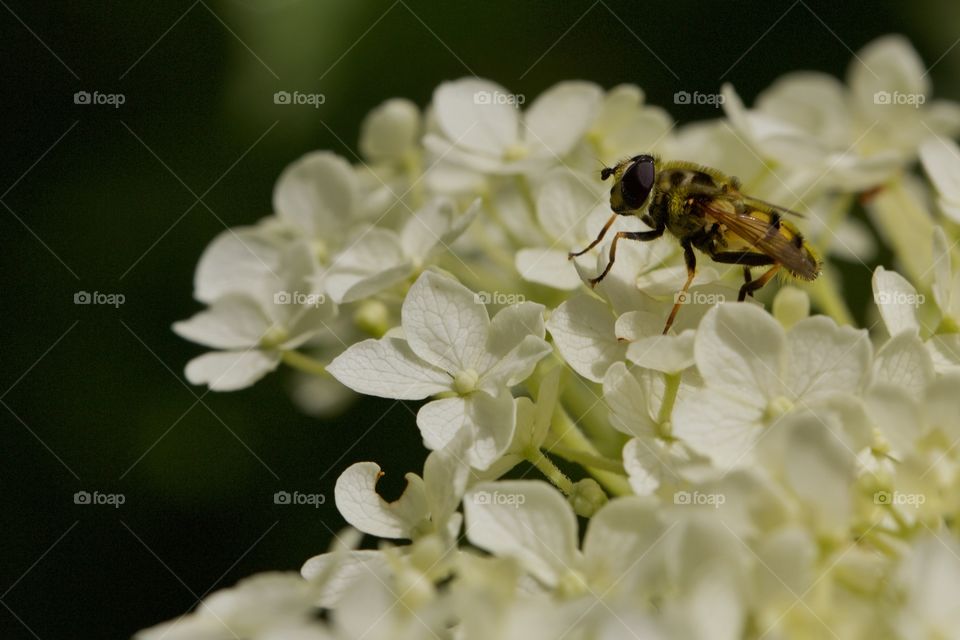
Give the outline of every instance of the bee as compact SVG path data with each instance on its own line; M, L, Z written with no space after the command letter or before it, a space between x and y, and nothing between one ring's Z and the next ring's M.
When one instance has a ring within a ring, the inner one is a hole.
M620 239L647 241L659 238L667 231L681 242L687 270L687 279L679 293L663 330L665 335L672 326L682 301L696 274L696 249L704 253L717 263L743 265L744 284L739 289L738 302L753 294L777 274L783 272L807 282L816 279L820 272L820 261L800 232L783 218L783 214L799 214L744 194L738 179L711 168L684 161L663 162L657 156L642 154L620 162L616 166L603 168L600 175L603 180L614 178L610 193L610 204L614 213L602 228L597 238L582 250L568 254L569 259L586 253L602 240L618 216L637 216L650 227L650 231L621 231L615 234L604 270L589 282L593 287L607 276L615 261L617 244ZM751 270L755 267L770 267L756 279L752 278Z

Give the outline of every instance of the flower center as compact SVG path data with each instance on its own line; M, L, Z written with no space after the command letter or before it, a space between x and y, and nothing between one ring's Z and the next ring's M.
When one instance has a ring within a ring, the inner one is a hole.
M454 390L461 395L465 395L474 391L479 380L479 374L473 369L466 369L457 373L454 379L453 384Z
M314 238L310 243L313 254L320 263L325 263L329 255L329 250L327 245L323 240Z
M791 411L794 407L793 401L784 396L778 396L769 402L764 415L765 421L769 423L774 422L785 414Z
M557 595L563 598L575 598L587 592L589 588L584 575L579 571L571 569L565 572L560 578L557 584L556 589Z
M512 143L505 148L503 152L503 159L507 161L514 161L523 159L529 154L529 150L526 145L518 143Z
M289 339L289 332L282 326L274 324L264 333L260 340L260 346L264 349L273 349L278 347Z

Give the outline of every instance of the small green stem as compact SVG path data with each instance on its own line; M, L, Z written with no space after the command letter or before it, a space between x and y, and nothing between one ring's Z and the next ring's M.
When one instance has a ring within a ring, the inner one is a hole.
M315 359L302 353L295 351L283 351L281 359L285 364L302 372L314 375L329 375L326 370L326 365Z
M600 456L600 454L589 439L583 434L563 408L559 405L555 410L550 432L554 435L556 443L568 450L582 452L592 456ZM630 495L632 491L624 475L588 465L584 468L601 483L607 491L614 495Z
M621 461L612 459L582 451L569 448L559 444L554 444L545 448L548 453L554 454L571 462L577 463L585 468L591 468L604 470L621 475L625 473L623 465Z
M563 493L568 496L572 494L574 486L572 481L550 460L538 449L525 452L525 458L532 464Z
M661 438L672 439L672 429L668 429L673 409L680 386L681 374L665 374L665 381L666 385L663 400L659 410L657 420L662 432L658 434Z

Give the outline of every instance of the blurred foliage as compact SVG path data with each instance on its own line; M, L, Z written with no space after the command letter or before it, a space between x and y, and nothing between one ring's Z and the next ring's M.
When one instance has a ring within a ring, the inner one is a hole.
M225 227L251 223L270 211L271 185L283 166L311 148L330 148L351 158L362 116L387 97L406 96L424 106L438 82L476 73L532 97L558 80L583 77L607 86L633 81L682 122L721 115L709 106L673 106L675 90L712 91L729 79L748 101L781 74L795 69L816 69L843 76L852 53L877 35L899 30L909 37L929 64L938 95L960 99L959 8L946 0L915 3L751 2L727 3L552 2L302 1L35 3L11 0L1 12L7 111L0 144L4 152L1 268L4 276L2 383L4 535L2 637L53 637L116 638L188 610L203 593L259 570L298 569L303 559L326 548L333 532L344 526L332 504L333 481L354 460L377 460L387 471L386 492L398 493L404 472L418 469L424 453L413 425L413 407L367 398L339 419L324 422L301 416L288 399L284 372L238 394L211 394L184 385L181 368L200 349L173 336L169 325L199 308L191 297L192 271L205 245ZM329 502L319 509L273 505L273 493L280 490L325 493ZM327 102L318 109L273 104L277 90L324 92ZM119 509L72 504L75 490L124 493L127 502ZM122 308L73 305L76 290L124 293ZM125 94L121 108L72 103L76 90ZM868 285L858 276L847 281L854 290Z

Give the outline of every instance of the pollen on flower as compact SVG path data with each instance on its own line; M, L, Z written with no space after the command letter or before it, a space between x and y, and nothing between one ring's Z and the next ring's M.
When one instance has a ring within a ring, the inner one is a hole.
M479 374L473 369L468 369L458 372L454 378L453 386L455 391L461 395L465 395L474 391L479 380Z

